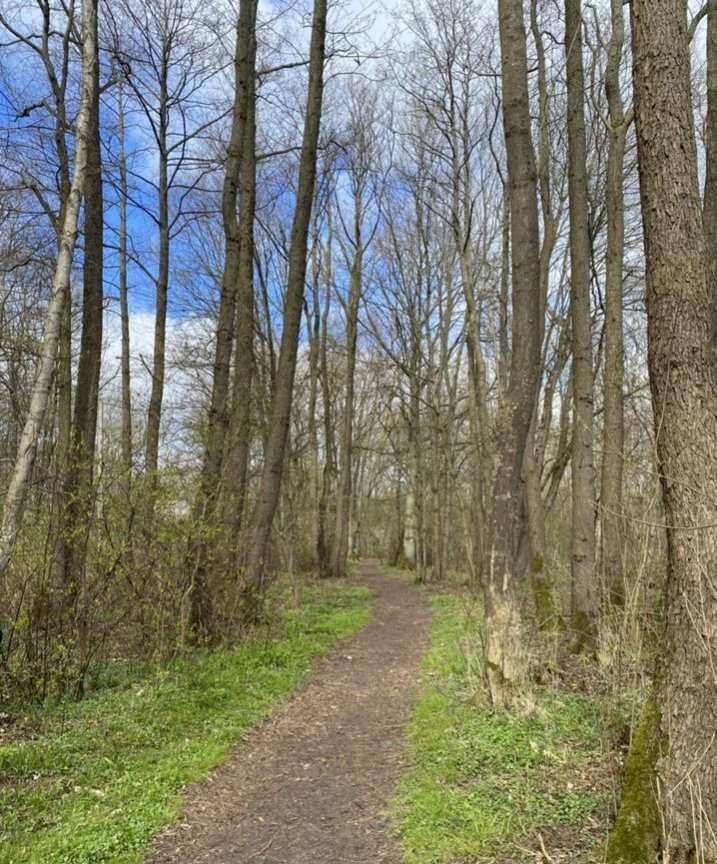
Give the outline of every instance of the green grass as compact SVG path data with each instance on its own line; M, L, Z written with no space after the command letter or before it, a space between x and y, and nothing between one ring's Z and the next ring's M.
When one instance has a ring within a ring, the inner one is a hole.
M365 624L371 614L368 590L325 584L319 588L305 589L301 610L283 613L279 635L253 639L230 651L219 651L176 661L142 680L124 681L112 689L99 690L79 704L66 704L41 712L36 735L0 746L0 863L5 864L130 864L141 861L149 843L162 827L179 815L183 789L219 765L244 731L264 717L310 673L313 660Z
M584 695L541 688L535 695L536 707L530 714L497 712L485 706L476 706L475 693L480 683L474 679L475 632L464 599L445 594L432 597L434 625L432 645L424 663L417 705L409 729L413 768L403 781L396 804L406 864L443 864L447 862L534 861L538 831L545 833L575 829L571 842L590 844L589 827L604 820L608 804L604 790L594 788L595 766L601 763L601 739L595 705Z

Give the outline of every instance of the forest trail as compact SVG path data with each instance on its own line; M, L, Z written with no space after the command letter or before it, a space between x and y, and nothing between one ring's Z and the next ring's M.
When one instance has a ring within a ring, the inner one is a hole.
M150 864L307 864L358 864L400 864L403 855L383 815L404 768L405 747L404 731L413 701L413 685L430 634L430 614L424 598L413 585L383 575L376 561L366 561L359 570L359 581L373 590L373 615L366 629L342 643L328 658L320 662L313 677L268 720L252 731L219 769L189 794L182 820L162 835Z

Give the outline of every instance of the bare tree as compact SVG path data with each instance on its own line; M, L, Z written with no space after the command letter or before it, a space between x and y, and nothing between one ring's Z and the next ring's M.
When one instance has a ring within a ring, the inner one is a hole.
M195 638L208 635L211 630L211 603L208 580L208 557L210 543L206 536L207 529L216 528L215 512L221 498L224 502L225 520L233 521L232 509L241 511L246 480L246 453L248 449L248 431L240 420L247 417L253 367L253 266L254 257L253 234L256 165L255 156L256 123L255 118L256 0L241 2L237 26L234 66L235 70L235 90L230 137L222 195L222 215L225 247L216 336L211 399L204 457L194 516L202 527L202 535L194 540L189 560L190 625ZM236 539L232 532L216 531L217 559L227 563ZM247 391L235 392L234 405L230 404L231 361L235 330L236 336L235 381ZM243 465L237 465L237 451L244 455ZM242 428L239 432L233 428L237 421ZM222 551L217 547L220 543L229 547ZM241 431L244 436L241 442L236 440ZM230 434L228 451L226 444Z
M284 309L284 322L269 424L269 430L258 502L253 521L247 561L245 611L250 618L256 615L257 603L261 602L265 584L265 559L271 529L279 497L293 395L293 389L304 295L308 242L317 166L317 154L322 110L327 8L326 0L315 0L309 61L309 82L304 131L299 168L296 203L290 243L288 278Z
M68 300L70 276L77 235L79 215L87 172L91 117L96 85L95 66L97 59L96 36L97 0L82 0L82 72L80 108L76 124L76 138L71 186L64 211L60 245L52 290L40 352L38 367L26 420L9 486L6 495L0 527L0 575L5 571L20 529L32 470L36 455L40 431L45 421L60 340L63 317Z
M348 296L344 305L346 317L346 381L340 442L340 455L336 511L330 562L330 575L340 576L345 574L349 543L349 527L352 497L352 477L355 466L353 453L354 393L359 317L359 311L364 289L365 256L378 227L375 181L380 165L376 137L374 112L365 105L376 106L378 94L366 86L353 91L347 132L350 138L345 157L345 170L352 210L350 221L344 218L341 203L337 207L344 234L342 244L349 279Z
M536 170L531 131L525 22L521 0L500 0L499 20L503 93L502 104L507 164L507 179L511 213L512 290L513 321L511 364L506 396L496 419L498 448L496 473L486 534L483 568L486 634L485 653L486 671L491 697L497 705L511 701L512 690L525 674L520 607L517 594L516 549L521 517L521 472L538 385L543 324L540 297L540 259Z
M565 0L565 38L567 85L568 183L570 223L572 370L573 406L573 429L571 463L572 493L571 560L571 626L573 647L577 650L590 650L594 640L597 608L597 590L595 568L595 506L592 338L590 308L590 241L588 229L587 151L584 112L584 85L581 0Z
M200 95L217 70L209 35L202 23L199 7L177 0L168 3L150 0L138 5L126 2L109 10L121 60L126 65L128 84L144 118L151 148L155 150L157 161L157 181L145 172L133 175L133 180L141 187L149 187L155 206L148 203L142 189L132 200L156 225L158 241L156 273L135 258L155 284L155 326L151 378L151 391L147 414L145 449L145 470L152 490L157 480L161 420L165 381L167 316L171 263L170 257L172 241L184 227L184 211L192 193L197 188L205 169L194 157L192 145L196 145L203 134L216 123L219 113L213 105L209 117Z
M82 325L72 425L72 435L64 485L65 498L61 542L66 545L63 557L65 600L73 603L83 579L92 514L92 501L102 348L104 287L103 283L104 245L103 185L100 128L100 67L96 14L93 23L95 31L92 37L95 53L91 74L94 78L93 95L87 131L87 157L84 187L84 239Z
M606 185L607 235L605 289L605 329L603 455L601 470L600 501L602 536L602 572L604 581L613 602L620 604L624 602L625 592L623 566L623 518L622 509L623 465L625 444L623 379L624 373L623 280L625 233L624 200L624 161L627 130L632 118L625 111L621 91L620 71L624 41L623 9L620 0L611 0L611 32L605 81L608 106L609 146Z

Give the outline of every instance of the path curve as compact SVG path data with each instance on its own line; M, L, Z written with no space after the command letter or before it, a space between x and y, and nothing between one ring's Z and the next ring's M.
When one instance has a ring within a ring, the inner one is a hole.
M160 838L150 864L370 864L401 864L401 849L386 823L384 812L395 790L396 781L406 769L405 727L412 706L415 677L430 633L430 617L426 602L414 585L382 575L377 562L367 561L360 567L360 581L374 592L372 620L361 632L344 641L317 668L317 672L273 716L250 732L223 765L189 794L183 820L166 831Z

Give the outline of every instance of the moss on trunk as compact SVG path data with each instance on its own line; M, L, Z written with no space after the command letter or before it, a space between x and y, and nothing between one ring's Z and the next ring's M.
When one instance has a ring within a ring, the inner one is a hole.
M563 629L563 621L555 600L550 580L546 577L543 558L537 553L531 560L530 568L532 580L532 585L538 628L542 631L555 632Z
M647 701L640 724L635 734L625 766L625 777L621 803L615 826L608 839L605 861L609 864L644 864L655 861L661 840L661 818L656 785L657 761L666 743L661 730L661 717L653 692Z

